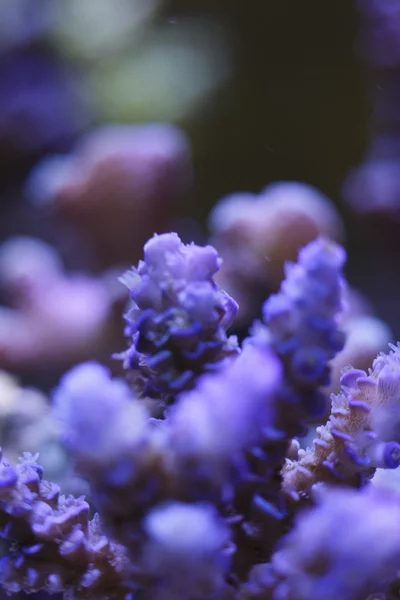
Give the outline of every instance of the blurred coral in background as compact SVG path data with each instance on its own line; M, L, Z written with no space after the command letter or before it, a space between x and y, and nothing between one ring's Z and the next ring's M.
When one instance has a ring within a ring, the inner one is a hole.
M115 288L108 280L80 274L64 274L61 261L54 249L39 240L21 237L12 237L0 247L0 284L8 298L11 306L0 307L0 367L20 371L45 371L70 365L108 346L113 337L113 311L118 300Z
M358 46L361 55L369 68L371 113L369 127L369 148L362 164L351 170L343 189L344 196L354 208L362 213L387 214L389 218L398 217L400 202L400 112L398 103L400 90L400 4L394 0L358 0L356 4L361 18Z
M63 219L71 221L93 243L93 253L103 267L118 264L128 264L134 258L139 256L144 243L154 231L161 231L168 227L168 220L179 208L179 203L187 192L192 178L192 170L189 141L181 130L171 125L160 124L107 126L89 134L71 155L46 158L37 166L28 182L28 192L35 204L51 210Z
M330 200L309 185L293 182L280 182L271 184L258 195L247 193L236 193L220 200L212 210L209 221L213 242L220 252L223 259L222 271L218 281L225 288L238 300L243 318L248 319L259 311L258 302L265 298L269 291L278 289L283 277L283 268L286 261L295 259L299 249L322 234L336 241L342 241L344 236L343 225L339 215Z

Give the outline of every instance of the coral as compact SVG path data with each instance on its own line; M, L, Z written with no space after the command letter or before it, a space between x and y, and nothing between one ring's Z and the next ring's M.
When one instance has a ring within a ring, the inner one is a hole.
M318 387L329 384L329 362L344 346L344 335L339 326L339 314L343 306L342 299L343 282L342 269L345 259L345 253L341 247L326 239L319 238L300 250L298 263L286 263L285 268L285 279L278 294L270 296L263 306L265 328L258 326L254 336L255 342L266 343L272 346L284 365L286 384L286 390L282 390L281 405L282 417L289 421L290 416L295 420L297 416L285 414L285 402L293 405L297 402L304 414L306 420L323 413L325 400Z
M338 597L344 600L365 600L369 593L376 592L371 598L381 598L378 592L385 592L391 582L396 579L400 557L400 540L397 532L400 515L399 495L375 488L356 492L352 490L321 490L317 506L311 511L302 513L290 533L283 538L270 564L258 565L251 574L248 582L243 586L239 595L240 600L308 600L313 597L322 600L331 600Z
M7 593L15 593L23 589L29 593L44 589L51 594L64 590L69 597L84 598L125 599L130 591L123 584L122 576L126 561L124 549L106 538L103 534L98 514L89 521L89 506L83 498L77 499L60 495L59 487L42 479L42 469L35 457L27 453L23 455L14 469L5 458L0 459L0 519L1 537L11 542L10 550L0 561L0 582Z
M369 90L371 110L369 127L370 133L369 145L362 163L351 169L344 183L342 192L345 200L357 211L363 214L384 215L398 218L400 201L399 156L400 141L398 131L399 115L398 98L400 82L400 8L397 0L357 0L356 4L361 18L358 44L360 54L369 69L370 81Z
M144 259L138 266L125 274L123 280L130 292L132 307L128 313L126 333L131 340L131 347L124 355L124 366L130 370L137 386L144 395L169 401L176 393L193 386L196 376L212 368L226 357L234 355L238 352L236 337L227 337L226 331L231 325L237 310L237 303L215 284L213 277L219 268L221 261L215 249L210 246L183 245L177 234L163 234L148 241L144 248Z
M77 74L38 50L22 51L12 53L6 53L0 56L0 74L2 82L2 93L0 99L0 148L2 156L9 161L11 156L16 157L52 150L59 145L74 138L89 123L90 111L86 104L83 91ZM76 110L79 104L80 110Z
M187 192L192 179L191 150L189 140L182 130L167 123L149 123L144 125L112 125L101 127L87 135L79 142L71 154L52 156L45 159L34 169L27 183L27 191L34 205L51 211L74 226L76 230L85 234L85 239L92 243L96 259L103 268L118 264L127 265L140 257L144 242L156 231L165 231L171 213Z
M175 233L151 237L144 247L144 259L121 278L131 291L126 333L132 346L123 354L128 380L113 378L110 370L94 361L79 364L65 374L52 395L53 415L59 424L61 437L77 471L90 485L89 502L98 513L89 521L89 504L82 497L62 496L58 485L44 481L36 456L24 454L15 468L4 458L0 466L0 537L7 542L0 565L0 582L7 593L44 591L64 594L65 599L156 600L306 600L310 598L364 600L369 592L386 593L388 599L396 598L400 560L400 497L386 481L369 483L377 468L389 471L400 465L400 345L377 357L368 373L348 367L341 378L342 391L332 399L332 412L326 425L318 427L313 447L303 451L297 437L325 413L326 399L323 389L329 381L330 363L343 346L341 310L347 293L342 274L345 251L329 239L318 238L300 250L297 263L287 263L280 291L265 301L262 322L257 322L241 346L225 332L236 315L237 305L213 280L221 261L213 246L184 245ZM59 266L46 252L42 263L10 272L9 280L18 299L20 290L33 289L40 265L50 286ZM350 319L363 310L363 302L353 302L344 314ZM8 413L13 402L5 379L4 410ZM148 394L162 406L156 419Z
M111 507L111 496L115 494L115 509L134 517L136 513L141 514L154 503L173 499L205 501L212 492L216 499L232 494L232 485L245 465L239 457L260 440L271 419L271 402L279 387L281 371L279 363L271 353L248 345L237 360L214 373L203 375L194 390L182 393L177 404L170 411L166 421L148 420L148 415L141 401L133 396L128 386L122 381L110 379L110 374L98 364L88 363L76 367L64 377L54 397L57 418L61 421L64 440L74 456L80 471L91 481L94 489L102 487L101 500ZM128 506L124 508L121 491L125 487ZM144 486L147 490L140 493L138 486ZM151 476L152 481L147 486L145 479ZM249 377L255 366L258 372ZM186 485L192 479L193 485Z
M332 12L312 1L309 14L301 3L277 2L213 2L150 0L0 0L0 583L0 599L71 600L400 600L400 344L392 345L400 325L389 313L396 304L396 242L385 236L400 215L400 0L358 0L332 3ZM340 193L355 211L343 213L349 236L335 206L341 179L363 150L360 123L367 117L369 125L365 158L349 172ZM370 108L359 106L361 63L346 59L354 41L369 73ZM376 310L363 295L375 277ZM347 252L354 253L346 272L359 291L344 279ZM332 103L340 79L348 92ZM307 16L325 19L321 30ZM280 177L300 177L302 181L279 181ZM236 188L262 191L228 193Z
M296 259L299 249L321 234L339 242L343 240L343 226L334 206L329 199L311 186L295 182L278 182L269 185L257 195L249 193L235 193L220 200L209 214L209 226L213 243L220 253L224 261L220 272L217 276L218 283L234 296L240 305L239 318L246 321L252 316L270 289L276 291L284 276L283 266L286 261Z
M58 426L56 422L47 397L36 389L21 386L16 379L7 373L0 371L0 439L3 451L11 462L15 462L27 447L41 454L41 464L44 468L48 477L55 483L62 486L64 492L83 493L87 491L87 484L73 472L65 449L60 443Z
M400 347L393 347L389 354L380 354L375 360L369 373L349 368L341 378L341 393L332 396L332 410L327 424L317 428L317 435L312 447L305 450L299 450L298 461L287 461L283 469L283 489L294 498L308 494L314 484L325 481L356 486L363 485L366 477L371 477L377 467L396 469L400 464L400 407L399 403L400 391Z
M126 547L134 569L131 576L137 587L143 588L143 578L154 587L160 570L171 568L171 548L166 552L164 537L173 533L169 524L162 525L161 515L186 519L192 514L202 522L213 519L210 503L226 507L225 514L232 501L236 484L246 479L247 473L244 453L260 440L270 420L272 399L279 386L281 370L277 360L270 352L248 345L237 360L214 373L203 375L194 390L183 393L165 421L149 420L142 402L133 396L127 385L117 380L111 380L106 370L93 363L79 366L65 376L55 396L56 411L62 425L64 439L76 462L78 469L90 481L93 499L111 536ZM193 555L186 565L179 559L180 570L168 576L170 586L183 585L181 578L196 580L202 576L200 586L206 585L213 572L214 558L208 554L224 529L222 524L210 529L210 533L203 532L196 559ZM227 568L232 548L228 545L226 558L220 557L217 562L216 581L221 586L221 573ZM154 549L151 539L147 541L142 530L156 534L161 547ZM175 542L179 547L185 543L180 532ZM174 502L188 503L187 507L175 508ZM206 561L203 572L199 566L202 560ZM201 528L196 527L194 534L199 537ZM212 535L208 542L203 535Z
M7 369L46 371L53 367L66 367L99 351L115 335L113 331L114 308L119 306L119 301L114 291L114 285L108 285L107 280L83 274L64 272L61 259L53 248L41 240L21 236L7 239L0 248L0 285L8 297L10 306L0 306L0 366Z

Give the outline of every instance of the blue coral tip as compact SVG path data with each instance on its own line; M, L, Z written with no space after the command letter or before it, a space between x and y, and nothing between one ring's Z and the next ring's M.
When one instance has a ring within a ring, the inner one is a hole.
M263 516L271 517L275 520L281 520L285 518L286 514L285 512L261 496L256 494L253 499L253 503L254 507L260 511Z
M340 382L341 386L347 388L351 388L349 389L356 387L357 381L360 377L365 377L365 372L359 369L352 369L347 371L341 376Z
M395 469L400 466L400 445L395 442L389 442L385 444L384 455L384 462L385 468L390 469Z

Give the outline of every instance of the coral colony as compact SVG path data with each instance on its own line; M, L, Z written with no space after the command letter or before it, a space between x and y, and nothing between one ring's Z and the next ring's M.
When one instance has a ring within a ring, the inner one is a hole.
M5 593L63 593L65 598L179 600L364 600L400 598L400 494L393 484L400 461L400 348L394 346L377 356L368 372L348 366L342 370L339 393L332 395L330 414L325 390L330 380L330 364L346 343L340 326L347 290L342 273L346 252L335 242L320 236L301 249L296 263L287 263L281 289L264 302L262 321L255 322L242 344L228 332L239 306L214 280L222 261L213 246L184 245L176 233L154 235L144 246L144 259L122 277L130 297L126 320L127 350L118 356L126 369L126 380L112 379L107 368L95 362L80 363L64 375L54 392L53 406L64 444L80 476L91 485L87 498L62 495L59 485L47 481L37 455L24 453L15 464L2 455L0 470L0 529L4 550L0 565L0 582ZM314 441L306 448L300 438L327 413L326 423L316 428Z

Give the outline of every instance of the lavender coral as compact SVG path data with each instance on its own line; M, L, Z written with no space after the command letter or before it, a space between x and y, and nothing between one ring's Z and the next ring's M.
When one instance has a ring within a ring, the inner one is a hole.
M182 544L190 542L189 518L210 524L209 531L204 531L200 539L199 525L190 525L196 538L196 557L176 559L179 569L161 578L164 584L168 580L172 590L191 579L198 581L198 588L223 589L233 547L229 544L228 509L233 500L236 485L247 477L245 452L258 443L270 421L272 400L281 382L281 369L278 361L269 351L248 345L235 361L222 367L217 372L203 375L194 390L183 393L165 421L146 420L143 403L129 393L129 388L123 382L111 380L103 367L90 363L76 368L64 378L55 396L56 411L62 423L65 440L81 472L91 483L93 501L100 511L110 535L126 547L133 569L130 575L131 584L143 589L143 580L157 595L157 580L162 569L171 570L171 553L183 553ZM173 540L170 519L183 523L184 528ZM212 505L220 507L223 515L218 515ZM183 530L188 537L184 543ZM97 418L89 418L94 411ZM85 422L91 423L85 431Z
M83 498L77 499L60 495L59 487L42 479L43 470L34 457L27 452L14 469L5 458L0 458L0 527L1 537L11 542L10 551L0 561L0 582L7 593L15 593L21 590L31 593L40 590L45 590L51 594L63 591L70 597L77 598L97 597L109 600L126 599L130 591L123 585L123 572L126 565L125 550L104 536L98 514L89 521L89 505Z
M129 381L112 377L108 369L94 362L81 363L64 375L52 398L63 441L77 470L90 486L90 501L99 514L89 521L89 505L83 498L61 497L59 487L44 481L35 457L25 455L15 469L3 458L0 469L0 536L11 543L1 563L0 580L6 592L63 591L66 598L129 600L293 600L320 599L365 600L368 593L395 591L400 563L400 497L383 486L367 484L376 468L394 469L400 465L400 346L377 357L368 373L350 368L341 376L342 391L332 399L332 413L326 425L319 427L313 448L303 451L294 437L302 435L306 426L324 415L326 400L323 388L329 381L330 363L343 344L339 315L343 303L345 251L329 240L317 239L302 250L297 263L288 265L280 292L264 302L264 321L256 324L240 350L236 339L226 336L238 306L212 279L221 262L212 246L183 245L176 233L154 237L146 244L144 260L124 276L132 307L127 316L127 333L133 345L123 354ZM144 399L148 395L168 409L156 419ZM383 542L368 550L381 535Z
M143 405L124 382L111 379L106 369L94 363L88 363L77 367L65 376L54 397L56 413L61 423L64 440L74 456L79 468L92 484L94 493L101 489L100 502L109 501L115 493L115 510L122 510L123 501L120 489L126 488L127 515L143 514L150 505L171 499L202 501L209 499L211 490L218 491L217 500L225 496L237 479L236 472L245 466L239 457L262 438L264 429L270 425L272 401L281 384L281 367L271 352L248 345L236 361L223 367L219 371L201 376L194 390L183 393L165 421L150 420ZM144 488L141 493L138 485Z
M124 356L125 367L130 369L137 386L144 395L169 401L174 394L193 386L196 376L212 368L226 357L235 355L238 351L236 338L227 336L226 331L232 323L237 310L236 302L217 286L213 277L220 267L221 261L215 249L210 246L200 247L194 244L184 245L176 234L163 234L148 241L144 248L144 260L135 268L126 273L122 281L129 287L132 307L127 316L126 333L131 340L131 346Z
M285 268L286 277L278 294L272 296L264 303L263 313L267 330L259 329L258 336L272 346L284 365L286 377L286 389L282 395L282 406L296 402L306 421L324 411L325 398L318 388L329 383L329 362L344 346L344 336L339 327L338 316L342 308L342 296L343 286L342 269L345 259L345 252L341 247L326 239L320 238L309 244L301 250L296 264L288 263ZM293 435L300 433L296 430Z
M307 600L314 598L329 600L336 598L343 600L361 600L386 597L378 594L387 590L391 582L396 580L400 561L400 538L398 534L400 514L400 497L385 490L369 489L359 493L352 490L329 490L320 496L319 504L313 510L300 515L293 529L282 541L270 564L257 565L239 594L240 600Z
M400 346L393 346L391 352L379 355L375 360L369 373L354 369L348 369L341 377L341 393L332 396L332 410L327 424L317 428L317 435L312 447L299 451L298 461L288 460L283 469L283 489L295 499L308 493L317 482L325 481L356 486L362 485L367 477L371 477L377 467L396 470L400 463Z
M351 169L344 183L342 193L345 200L360 214L383 215L398 218L400 198L399 159L399 136L398 132L399 114L398 99L400 79L400 8L397 0L355 0L360 19L358 39L359 53L364 61L369 72L369 97L371 106L368 127L370 140L364 159L360 164Z

